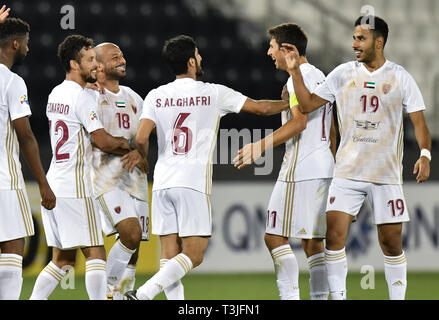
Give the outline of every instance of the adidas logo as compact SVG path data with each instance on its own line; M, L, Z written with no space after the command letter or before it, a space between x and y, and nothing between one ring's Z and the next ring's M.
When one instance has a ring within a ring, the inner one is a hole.
M307 234L306 230L303 228L297 233L299 234L303 234L301 235L306 234Z
M392 286L402 286L405 284L400 280L397 281L393 283L392 282Z

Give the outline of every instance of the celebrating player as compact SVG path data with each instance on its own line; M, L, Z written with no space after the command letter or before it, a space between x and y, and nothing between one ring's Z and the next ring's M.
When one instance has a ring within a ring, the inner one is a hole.
M149 221L147 167L146 159L136 150L131 150L129 156L138 159L139 162L143 162L143 171L139 167L134 167L132 172L123 169L120 155L112 154L104 152L98 148L93 148L93 171L92 169L94 195L101 205L99 209L103 230L107 236L117 233L119 238L109 252L106 266L108 288L107 297L114 300L121 300L123 296L119 293L134 289L135 273L139 246L141 240L149 240ZM126 76L126 61L121 50L117 45L110 43L103 43L95 47L96 57L98 62L97 75L97 81L104 90L103 95L97 92L99 104L96 112L102 124L108 133L114 136L121 136L129 140L135 138L143 105L143 99L129 87L119 85L119 81Z
M56 199L49 185L40 160L39 148L28 119L31 114L26 85L22 78L10 70L12 66L20 63L27 56L30 27L25 21L15 18L6 18L9 12L4 5L0 12L0 85L1 91L0 125L1 131L0 140L3 150L0 154L0 201L2 208L0 219L0 300L18 300L20 295L22 284L22 264L25 238L34 235L34 226L19 157L20 148L39 186L42 206L49 210L55 207Z
M299 270L296 258L288 242L289 237L300 238L307 258L310 274L310 299L327 299L329 291L324 260L324 246L323 242L326 232L325 210L328 190L333 173L334 159L331 149L335 152L335 130L330 130L332 119L332 107L327 103L306 116L299 111L291 76L286 83L289 95L290 109L282 112L282 127L266 138L243 147L234 161L235 167L242 168L255 161L267 149L286 143L286 150L281 169L268 206L265 238L265 242L272 256L276 272L278 289L282 300L299 299ZM299 64L307 88L311 91L320 83L324 81L324 74L308 62L306 56L307 36L298 24L282 24L269 29L268 33L271 38L268 54L275 62L276 68L286 71L285 50L281 49L281 43L293 43L298 49L300 56ZM255 154L256 149L260 152Z
M431 139L423 114L425 107L420 90L411 75L402 67L386 59L383 52L388 36L388 27L385 21L375 16L363 16L356 19L352 44L357 60L340 65L327 76L325 82L316 88L311 95L304 83L297 48L290 44L284 44L289 52L286 58L289 72L292 76L294 87L301 111L307 113L312 111L329 102L336 101L341 139L337 152L334 178L330 186L327 205L327 227L325 257L332 299L346 299L347 260L345 250L345 244L351 222L358 213L366 196L373 210L373 220L377 226L379 242L384 255L385 275L388 287L390 299L404 299L407 285L407 265L401 239L402 223L410 220L402 188L403 124L403 110L407 112L414 126L415 134L420 150L420 156L414 167L417 182L421 183L429 178Z
M155 167L152 202L152 233L160 236L162 252L160 257L169 260L158 272L136 291L128 291L125 295L127 299L151 300L164 289L178 281L193 268L201 264L212 230L212 223L210 198L212 182L212 159L216 141L220 118L230 112L246 111L261 114L276 114L289 105L283 101L260 100L255 101L225 86L197 81L202 75L201 58L194 40L187 36L179 36L166 41L163 51L163 56L176 77L174 81L150 91L145 99L141 122L136 138L138 149L146 157L148 150L150 133L156 126L159 149L158 160ZM181 247L179 242L177 237L181 237Z
M75 264L77 247L81 249L86 259L85 285L90 300L106 300L107 285L105 253L100 220L92 193L91 173L92 143L102 151L123 154L130 150L129 142L123 137L113 137L106 132L97 114L98 104L94 90L84 89L86 82L96 82L96 71L98 66L93 48L93 40L80 35L70 35L58 46L58 55L66 72L66 79L53 89L49 96L46 111L48 119L53 156L47 177L57 197L57 206L52 210L42 209L42 217L48 246L53 248L52 261L42 270L37 279L30 299L47 299L65 274L68 267Z

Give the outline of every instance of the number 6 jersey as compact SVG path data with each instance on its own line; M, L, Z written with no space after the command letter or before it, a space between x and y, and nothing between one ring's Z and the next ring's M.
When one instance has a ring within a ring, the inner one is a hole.
M425 110L424 102L420 91L413 78L403 67L387 60L379 69L372 72L368 71L363 64L355 61L346 63L339 66L328 75L325 82L315 89L314 93L322 98L331 102L336 100L338 121L341 138L340 145L337 151L334 177L385 184L402 184L403 130L403 109L408 113Z
M93 196L90 172L92 163L92 149L90 137L90 133L103 127L97 115L97 101L95 93L90 89L83 89L77 82L66 80L53 89L49 96L46 110L46 114L49 120L49 130L53 157L47 175L48 182L57 197L76 198L81 198Z
M158 160L155 166L153 190L165 189L175 187L187 187L207 194L211 193L212 173L212 161L220 119L227 113L240 111L247 97L223 85L206 83L188 78L181 78L150 91L145 99L141 118L151 119L155 124L157 129L158 151Z

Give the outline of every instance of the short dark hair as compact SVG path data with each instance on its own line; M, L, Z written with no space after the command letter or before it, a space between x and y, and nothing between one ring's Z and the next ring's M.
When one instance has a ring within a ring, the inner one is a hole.
M190 58L195 58L195 51L197 47L195 40L191 37L186 35L180 35L166 41L162 51L162 55L167 64L175 75L187 73L187 63Z
M356 20L354 25L355 27L361 25L369 25L371 30L372 30L374 35L374 39L375 39L381 35L384 39L384 47L386 43L388 38L389 31L388 24L381 18L377 16L369 15L367 16L361 16Z
M90 38L80 35L71 35L66 37L62 43L58 47L58 55L64 68L66 72L69 72L71 68L70 65L70 61L74 60L79 62L81 58L81 54L80 52L84 47L88 49L94 47L94 41Z
M298 51L301 56L305 56L307 47L308 38L306 34L302 28L298 25L294 23L285 23L273 27L267 30L267 34L276 40L280 47L284 43L289 43L295 45Z
M30 27L28 23L18 18L8 18L2 23L0 23L0 47L4 48L9 42L15 38L24 36L30 32Z

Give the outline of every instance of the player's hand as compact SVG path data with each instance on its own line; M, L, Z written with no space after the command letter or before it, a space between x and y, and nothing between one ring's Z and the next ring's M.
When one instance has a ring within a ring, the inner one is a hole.
M143 157L138 150L132 150L123 156L120 161L122 162L122 167L130 173L132 173L135 167L138 166L144 173L148 173L149 170L148 165L146 161Z
M9 15L10 11L10 8L7 8L6 5L3 5L0 10L0 23L3 23Z
M105 92L105 88L98 83L99 82L91 83L87 82L85 87L96 91L99 91L99 93L104 94Z
M294 45L286 43L282 43L281 50L286 53L285 54L285 59L287 66L287 71L290 73L299 69L299 59L300 55L297 49Z
M259 140L258 142L245 145L243 148L238 151L238 156L235 157L232 161L234 165L237 169L240 169L250 165L259 158L262 154L262 148Z
M56 198L52 190L48 184L45 184L39 187L40 191L41 199L41 205L48 210L52 210L56 205Z
M417 182L417 183L421 183L425 181L429 178L430 172L430 162L426 157L422 156L416 162L414 167L413 174L417 174L416 178Z

